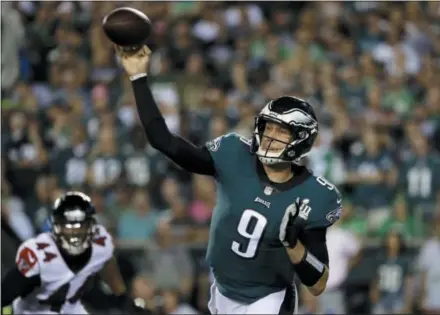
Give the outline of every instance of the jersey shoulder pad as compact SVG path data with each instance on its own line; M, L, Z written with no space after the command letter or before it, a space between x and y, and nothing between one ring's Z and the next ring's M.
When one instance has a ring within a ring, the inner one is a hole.
M312 191L314 198L310 198L310 208L311 206L310 214L307 220L306 229L319 228L325 228L336 222L340 217L342 210L342 197L337 187L322 177L317 176L313 180L317 181L316 182ZM301 208L300 213L301 215Z
M18 250L16 260L17 266L24 276L30 277L44 272L42 268L44 264L52 263L53 262L60 258L59 251L54 240L49 232L39 234L35 237L24 242Z
M226 134L209 141L205 144L206 148L212 153L213 152L219 152L232 149L233 147L241 143L239 141L247 145L250 145L250 140L249 140L242 136L234 132L233 132Z
M18 248L16 256L15 261L17 268L23 276L29 278L40 274L40 264L37 246L37 242L36 238L32 238L23 242Z
M242 160L245 152L249 152L250 141L244 137L236 133L229 133L222 136L216 138L206 143L206 147L209 151L214 162L217 172L220 176L220 177L226 173L235 172L234 166L240 164L236 162Z
M104 226L98 224L95 228L94 236L92 240L93 246L98 249L101 253L103 255L107 255L112 256L114 251L114 244L113 239L111 235L106 229Z

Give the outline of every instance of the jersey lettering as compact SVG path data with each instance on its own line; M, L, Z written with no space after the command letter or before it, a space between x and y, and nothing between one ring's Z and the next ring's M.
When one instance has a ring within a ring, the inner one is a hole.
M52 260L57 257L57 255L49 252L44 252L45 256L44 260L42 261L46 262L50 262Z
M28 247L24 247L18 255L17 266L20 272L24 275L26 275L35 265L38 261L37 257L33 251L29 248Z
M36 243L37 247L37 250L43 250L48 247L51 246L47 243Z
M105 240L108 238L104 236L100 236L102 237L98 237L93 240L93 242L101 246L105 247Z
M243 246L239 242L235 241L232 242L231 248L233 252L241 257L250 259L255 257L260 241L264 231L267 224L267 220L264 216L257 212L251 209L246 209L243 213L239 222L237 229L238 233L242 236L248 240L247 245ZM256 222L255 223L252 231L248 231L252 221Z
M324 186L330 190L334 190L336 187L332 184L330 183L325 179L323 177L317 176L316 178L318 182L319 183Z
M430 169L426 167L422 168L412 168L407 174L408 192L411 197L419 197L426 198L430 196L432 191L432 173Z
M101 230L98 226L95 230L94 235L93 241L94 243L99 245L105 247L105 240L108 238L105 236L101 236Z
M398 292L402 285L403 279L403 271L401 267L397 265L384 265L379 268L379 285L380 289L386 292L394 293Z

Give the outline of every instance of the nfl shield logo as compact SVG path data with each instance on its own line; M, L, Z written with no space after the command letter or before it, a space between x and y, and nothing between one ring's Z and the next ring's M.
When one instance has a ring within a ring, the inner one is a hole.
M273 188L269 186L266 186L264 190L264 194L267 195L271 195L273 191Z

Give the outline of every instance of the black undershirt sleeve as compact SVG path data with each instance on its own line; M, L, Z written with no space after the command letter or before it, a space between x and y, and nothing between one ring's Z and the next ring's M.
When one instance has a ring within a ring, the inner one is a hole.
M215 167L211 155L206 147L198 147L185 140L180 137L175 135L170 132L160 111L153 97L152 93L148 84L147 77L145 76L132 81L132 85L139 117L144 128L147 137L152 147L163 153L175 163L187 171L198 174L215 176Z
M327 228L321 228L317 229L305 230L300 237L301 241L307 250L311 253L324 264L328 267L329 263L329 259L328 252L326 244L326 232Z
M27 277L23 276L16 266L15 266L7 272L2 281L1 290L1 306L4 307L10 305L17 297L21 296L25 296L32 292L36 288L41 284L40 276L38 275L31 277Z

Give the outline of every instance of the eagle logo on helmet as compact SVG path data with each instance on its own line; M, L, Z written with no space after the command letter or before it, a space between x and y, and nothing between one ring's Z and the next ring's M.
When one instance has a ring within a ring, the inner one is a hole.
M307 128L316 129L317 125L317 121L310 116L310 115L303 111L299 109L291 109L293 110L289 113L291 125L292 124L296 126L299 126Z

